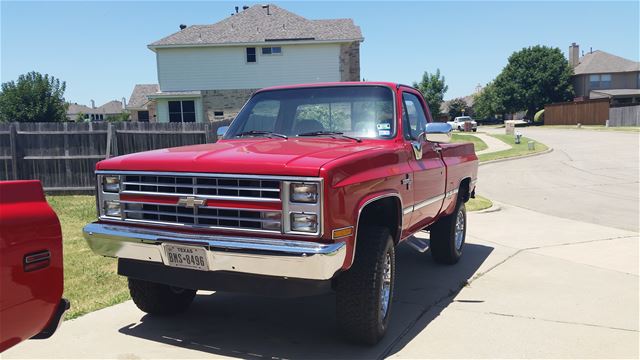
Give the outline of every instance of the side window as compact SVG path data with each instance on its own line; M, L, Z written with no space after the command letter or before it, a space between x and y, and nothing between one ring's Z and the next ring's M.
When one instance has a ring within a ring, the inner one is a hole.
M403 95L403 124L405 139L414 140L424 131L427 122L424 109L420 100L416 95L404 92Z
M256 48L254 47L249 47L247 48L246 49L246 62L249 63L255 63L257 59L256 54Z

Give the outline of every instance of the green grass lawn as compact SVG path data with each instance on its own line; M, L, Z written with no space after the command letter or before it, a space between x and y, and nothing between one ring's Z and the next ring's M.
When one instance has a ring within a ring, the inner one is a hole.
M476 153L477 152L482 150L487 149L487 147L486 143L476 136L456 133L452 133L452 142L458 143L463 142L472 142L474 145Z
M507 150L483 154L478 156L480 162L520 156L544 151L548 149L547 146L532 139L522 136L520 144L515 144L513 135L501 134L503 135L491 135L512 146L512 148ZM528 142L532 140L535 144L535 150L532 151L528 150Z
M467 211L478 211L483 210L489 208L493 205L492 201L488 199L478 195L476 195L475 198L471 198L465 205Z
M82 229L84 225L96 219L95 197L89 196L69 195L71 196L47 196L48 201L59 217L61 224L63 236L65 297L71 301L71 308L67 313L64 319L72 319L82 315L129 299L126 279L116 274L116 260L95 255L90 249L82 236Z

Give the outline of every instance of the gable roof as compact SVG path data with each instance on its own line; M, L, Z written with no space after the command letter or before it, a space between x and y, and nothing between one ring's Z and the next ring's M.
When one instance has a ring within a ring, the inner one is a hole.
M106 103L98 107L93 108L85 105L74 103L69 103L66 113L69 114L77 114L81 112L85 114L120 114L123 110L123 105L121 101L114 100Z
M631 72L640 71L640 63L617 56L600 50L596 50L583 56L580 60L580 64L574 68L574 75L586 74L609 73Z
M270 3L269 5L254 5L247 9L211 25L193 25L155 42L149 45L149 48L179 46L200 45L225 45L268 42L273 41L302 41L364 41L359 27L354 24L352 19L309 20Z
M129 99L127 106L128 109L144 109L149 100L148 100L147 96L157 93L160 89L158 84L136 84Z

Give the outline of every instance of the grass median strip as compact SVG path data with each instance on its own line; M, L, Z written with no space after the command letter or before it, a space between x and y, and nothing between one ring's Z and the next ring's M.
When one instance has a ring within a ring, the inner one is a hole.
M484 150L488 148L487 144L484 141L477 137L472 135L466 135L454 133L453 135L452 133L452 142L456 143L465 142L471 142L475 145L474 146L476 152Z
M515 144L514 137L513 135L490 135L502 141L511 146L511 149L501 151L482 154L478 156L480 162L515 157L537 153L547 150L547 146L532 139L525 137L521 137L520 144ZM528 144L531 140L534 144L534 150L529 150Z
M466 206L466 210L470 212L474 211L478 211L490 208L493 205L492 201L488 199L478 195L476 195L475 198L471 198L465 205Z
M64 267L64 296L71 301L71 309L65 314L65 319L72 319L92 311L122 302L129 299L126 279L116 274L116 259L99 256L93 253L82 236L82 227L95 219L96 215L95 197L91 196L71 195L69 196L48 196L47 200L59 217L62 229L63 237Z

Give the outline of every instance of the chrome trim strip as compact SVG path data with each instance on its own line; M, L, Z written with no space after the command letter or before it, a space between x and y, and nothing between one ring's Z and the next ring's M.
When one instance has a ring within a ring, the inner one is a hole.
M446 194L442 194L425 200L414 205L414 211L416 211L422 208L444 199Z
M95 173L99 175L137 175L160 176L173 176L196 177L232 178L267 180L279 180L286 181L284 180L297 181L318 181L322 178L312 177L299 177L283 176L261 175L234 174L220 173L209 173L187 172L165 172L143 171L126 171L104 170L97 170Z
M403 209L403 215L406 215L413 212L414 210L414 206L410 206L408 207Z
M188 234L99 223L90 223L83 230L84 236L91 249L98 254L106 256L139 260L168 264L161 247L165 242L188 246L200 246L206 249L210 271L227 271L274 276L321 280L331 279L343 265L347 248L345 242L325 243L292 240L195 234Z
M234 190L257 191L280 192L280 188L262 188L250 187L228 186L220 186L199 184L195 184L161 183L139 182L128 182L127 181L120 183L123 185L146 186L168 187L181 188L211 189ZM184 195L195 195L192 193L184 193ZM181 193L174 193L177 194L183 194ZM199 196L200 194L196 194Z
M282 201L278 198L261 198L233 196L224 196L212 195L199 194L195 195L199 198L217 200L246 201L253 202L279 202ZM125 190L120 192L120 194L138 195L159 196L168 196L172 197L189 196L194 196L194 194L178 193L151 192L129 190Z
M129 224L133 223L140 224L147 224L165 227L171 227L175 228L184 227L192 229L200 229L221 230L237 232L243 233L244 232L259 233L282 234L281 230L276 230L256 229L250 228L228 227L211 225L193 224L188 224L176 222L167 222L151 220L132 219L130 218L123 220L111 217L101 216L99 219L121 224Z

